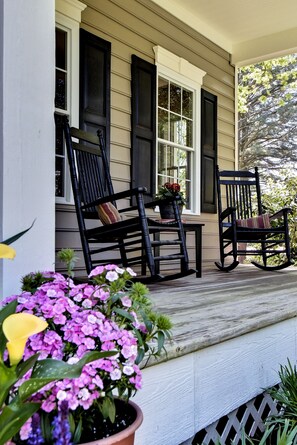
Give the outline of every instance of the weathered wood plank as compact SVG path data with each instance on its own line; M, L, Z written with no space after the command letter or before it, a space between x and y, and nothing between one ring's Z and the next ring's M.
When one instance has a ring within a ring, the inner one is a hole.
M172 344L167 347L167 358L173 358L199 350L285 320L297 316L297 268L292 267L278 272L267 272L259 270L253 266L241 265L236 270L228 274L213 269L203 273L201 280L193 276L169 282L165 282L149 286L151 297L157 309L170 316L174 325L172 330L173 338Z
M204 272L201 280L194 277L150 285L150 294L156 309L170 316L174 324L172 331L173 343L167 346L167 355L158 363L143 370L144 388L136 395L135 400L143 409L145 421L136 435L135 445L178 445L190 442L195 433L254 397L268 387L278 383L278 370L280 364L285 364L288 358L292 361L296 360L297 302L297 291L296 287L297 269L293 267L279 272L264 272L252 266L242 266L228 274L217 271L213 268Z

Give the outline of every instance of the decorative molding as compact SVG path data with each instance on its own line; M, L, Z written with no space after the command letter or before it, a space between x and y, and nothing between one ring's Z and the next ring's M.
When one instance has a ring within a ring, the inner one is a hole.
M56 12L61 13L61 14L70 18L80 23L81 21L81 15L82 11L88 6L77 0L56 0L55 3L55 8Z
M173 71L190 80L201 85L203 82L203 78L207 73L186 60L182 58L167 50L160 46L154 46L153 49L155 53L155 63Z

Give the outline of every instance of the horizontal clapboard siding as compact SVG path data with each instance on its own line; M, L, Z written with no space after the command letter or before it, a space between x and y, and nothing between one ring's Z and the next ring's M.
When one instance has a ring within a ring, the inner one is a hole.
M234 67L230 66L228 53L165 11L149 0L84 0L87 7L82 14L82 28L110 42L111 48L111 171L116 191L126 190L130 185L131 145L131 56L134 54L154 64L154 46L159 45L190 62L207 73L203 80L203 88L218 97L218 160L221 168L232 169L234 165L235 153L235 129L234 102L235 98L234 81ZM57 210L57 251L62 247L77 247L77 225L73 206L59 206ZM218 258L218 238L217 215L202 214L198 216L186 216L187 222L197 221L205 224L203 231L203 261L212 262ZM194 238L189 236L189 259L194 260ZM82 255L78 252L81 257L78 269L83 270Z

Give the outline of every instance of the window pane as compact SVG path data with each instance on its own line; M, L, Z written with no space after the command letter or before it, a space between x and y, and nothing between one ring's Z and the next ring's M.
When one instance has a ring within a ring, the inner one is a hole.
M164 139L168 140L169 137L168 132L169 127L168 124L168 112L164 110L159 109L158 112L158 137Z
M63 70L66 70L67 52L66 53L67 47L67 36L66 32L60 29L56 28L56 67L57 67Z
M191 180L190 178L192 153L187 151L170 145L159 143L158 146L158 187L162 186L167 182L175 182L179 183L187 201L186 207L189 208L190 202L190 193Z
M56 154L59 155L64 155L64 148L63 129L63 116L56 113L55 112L55 117L56 143Z
M158 146L158 186L159 186L163 185L166 181L167 175L167 171L166 164L167 166L166 157L166 144L163 144L159 143Z
M184 145L189 147L193 147L193 121L191 121L187 119L183 119L183 136L182 145Z
M183 109L182 112L183 116L187 117L191 119L193 118L193 93L190 91L183 89L183 96L182 105Z
M58 108L63 109L65 110L67 106L66 99L66 73L63 72L56 69L56 82L55 103L55 107Z
M162 78L159 78L158 81L158 106L164 108L168 109L169 104L168 101L168 84L169 84L167 80Z
M194 148L194 143L193 139L194 131L194 124L193 120L194 114L193 110L194 100L194 92L186 89L174 82L158 77L158 138L169 143L159 141L157 161L158 163L158 187L167 182L175 182L179 183L187 201L186 208L191 209L193 204L191 195L192 187L192 168L194 152L180 147Z
M170 86L170 109L171 111L176 113L181 114L181 87L177 85L171 83Z
M183 127L181 119L181 117L176 115L172 113L170 113L170 141L175 143L182 144L183 142Z
M56 196L59 197L64 197L64 158L60 157L56 157L56 168L55 172L56 186Z

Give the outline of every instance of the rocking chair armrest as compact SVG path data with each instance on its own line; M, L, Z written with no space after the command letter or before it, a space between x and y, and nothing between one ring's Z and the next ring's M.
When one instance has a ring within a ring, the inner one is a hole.
M270 220L279 219L283 217L284 217L285 214L292 213L292 209L290 208L283 208L277 212L269 217Z
M220 218L221 221L225 219L229 216L233 214L234 214L235 217L236 208L234 207L230 207L226 208L222 213L221 211Z
M128 198L134 196L141 194L145 194L147 190L145 187L138 187L133 189L127 190L110 195L109 196L101 197L96 200L82 206L83 210L88 208L95 207L94 206L108 202L112 202L128 197Z

